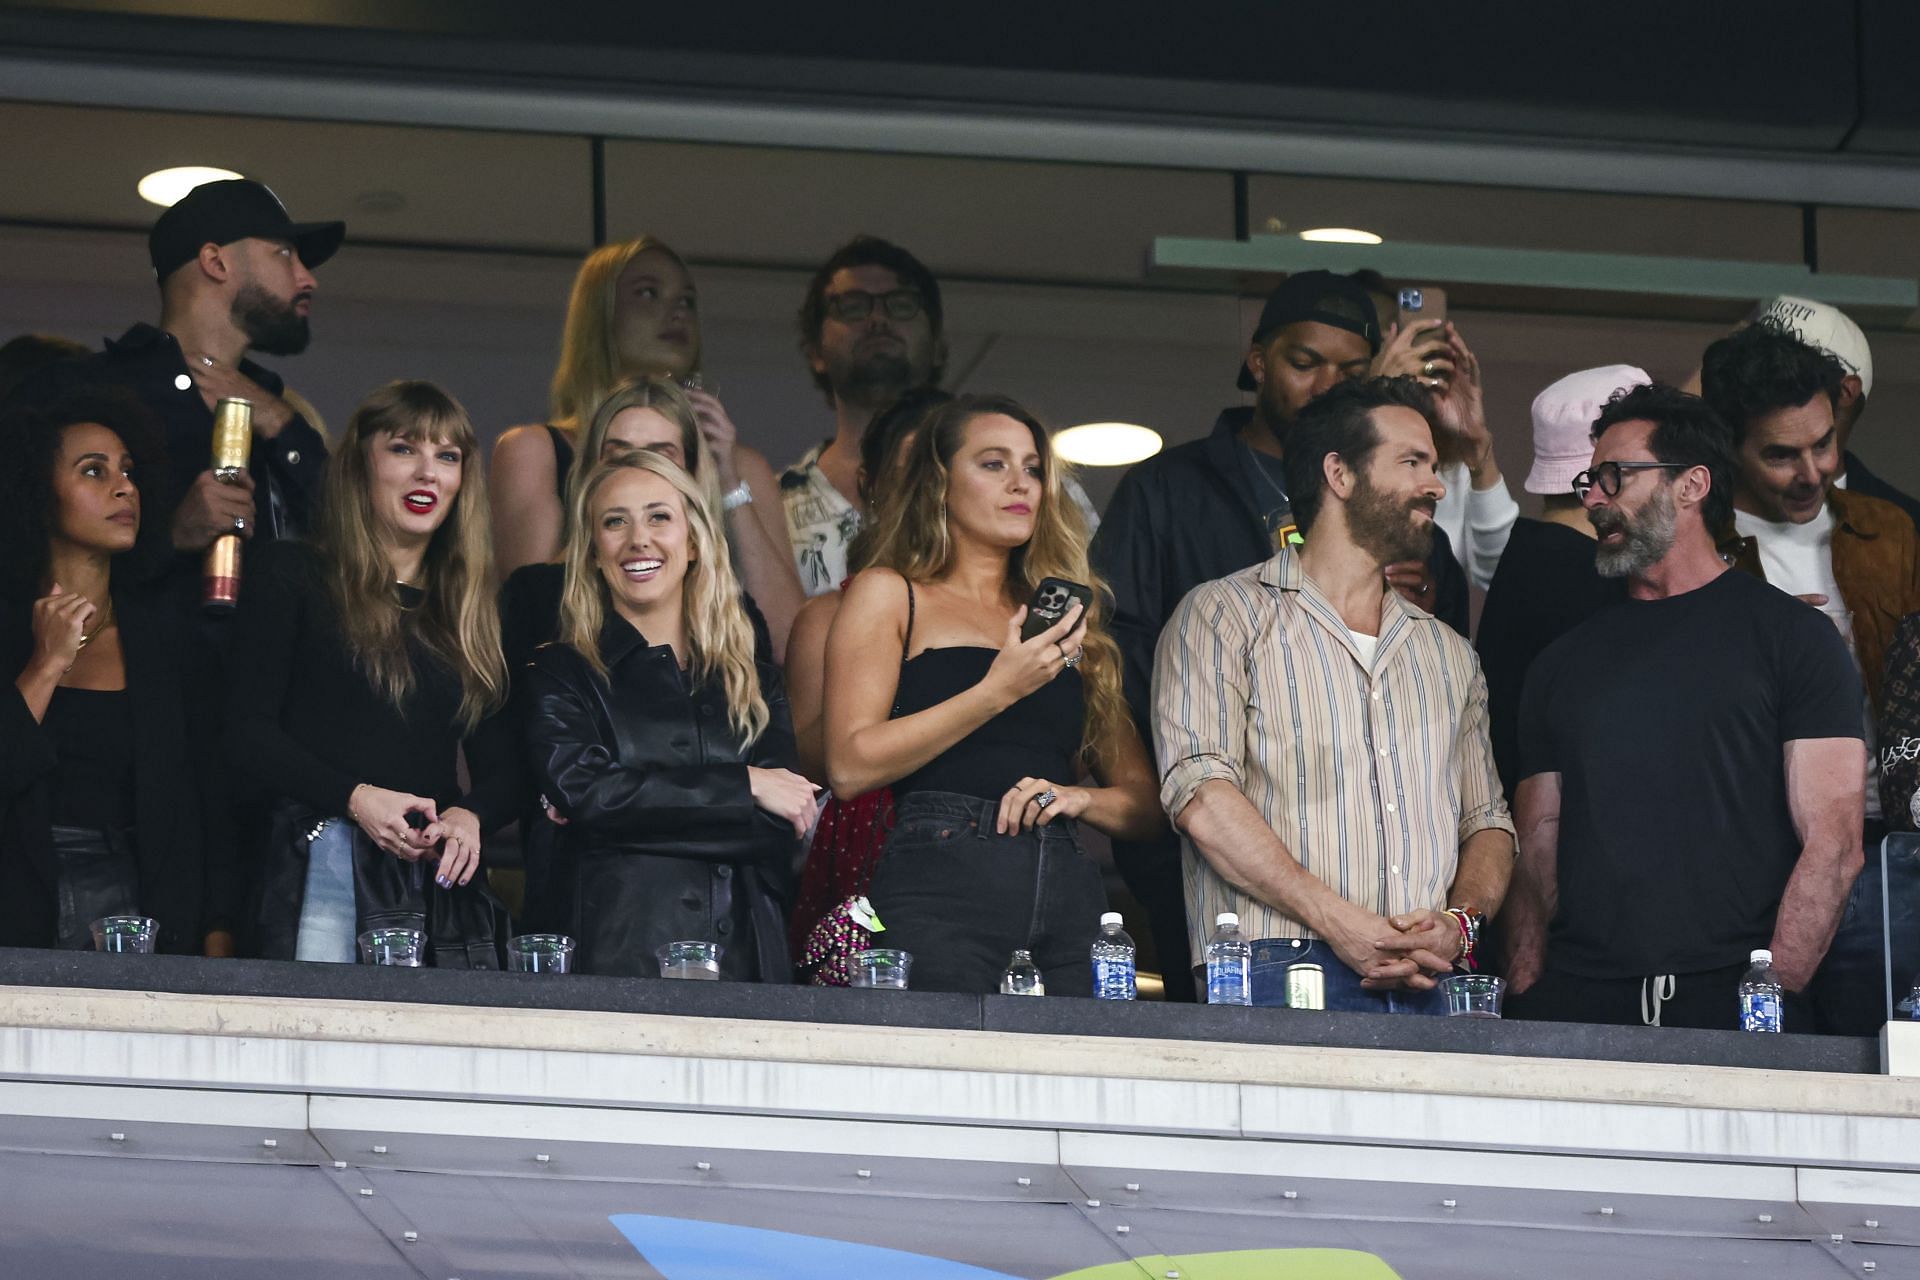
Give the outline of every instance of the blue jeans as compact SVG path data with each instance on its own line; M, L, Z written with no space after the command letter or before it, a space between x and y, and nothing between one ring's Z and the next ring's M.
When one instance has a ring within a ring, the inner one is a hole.
M1446 1016L1445 998L1438 988L1425 991L1406 989L1375 991L1362 988L1360 975L1338 959L1330 945L1323 941L1264 939L1251 943L1250 985L1253 1006L1287 1007L1287 970L1296 964L1309 963L1320 966L1324 972L1325 1010L1334 1011Z
M296 945L296 960L344 963L357 962L357 911L354 886L352 825L348 819L328 819L309 843L306 881Z

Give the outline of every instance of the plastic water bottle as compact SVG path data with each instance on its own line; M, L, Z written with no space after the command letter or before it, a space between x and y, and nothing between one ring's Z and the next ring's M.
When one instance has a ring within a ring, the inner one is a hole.
M1016 995L1045 996L1045 984L1041 973L1033 961L1030 951L1023 949L1015 949L1002 978L1000 988L1001 994Z
M1772 967L1770 949L1755 949L1750 954L1751 966L1742 979L1739 987L1740 1023L1742 1031L1777 1033L1782 1032L1782 987Z
M1097 999L1130 1001L1136 999L1136 951L1134 942L1124 930L1122 916L1116 912L1107 912L1100 917L1100 932L1091 948L1094 994Z
M1250 1005L1250 947L1241 937L1237 913L1220 913L1216 918L1216 929L1206 949L1207 1003L1226 1005Z

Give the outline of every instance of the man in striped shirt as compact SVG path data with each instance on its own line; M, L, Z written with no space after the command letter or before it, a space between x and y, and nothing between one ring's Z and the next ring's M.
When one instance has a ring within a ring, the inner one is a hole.
M1410 378L1342 383L1306 406L1288 438L1287 486L1305 545L1283 548L1269 561L1192 590L1175 612L1159 642L1154 678L1154 724L1164 804L1181 834L1190 941L1200 956L1217 913L1235 911L1253 944L1252 1003L1285 1005L1287 968L1304 962L1322 967L1328 1009L1439 1013L1438 979L1471 955L1481 922L1498 909L1511 872L1516 842L1489 743L1485 685L1470 645L1447 625L1408 605L1384 584L1385 565L1425 557L1443 484L1439 479L1428 395Z

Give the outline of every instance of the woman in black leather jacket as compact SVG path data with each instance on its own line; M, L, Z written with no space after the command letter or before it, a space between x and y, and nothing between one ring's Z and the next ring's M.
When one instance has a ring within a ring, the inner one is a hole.
M599 464L578 491L568 544L559 641L539 649L527 677L526 735L535 778L564 825L556 865L582 971L636 975L657 974L654 948L679 939L722 943L722 975L736 980L789 981L783 911L795 844L815 818L814 786L796 773L791 717L777 668L755 660L753 637L714 517L697 485L672 461L642 450Z

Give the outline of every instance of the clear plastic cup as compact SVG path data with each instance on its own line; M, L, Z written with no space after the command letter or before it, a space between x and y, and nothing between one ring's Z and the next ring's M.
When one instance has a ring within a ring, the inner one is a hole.
M1505 984L1503 979L1495 976L1475 974L1456 974L1443 979L1440 986L1445 996L1448 1016L1490 1019L1501 1019Z
M912 956L908 951L893 949L868 949L853 953L849 964L850 986L857 987L902 990L908 989Z
M425 934L418 930L403 928L379 928L362 933L358 939L361 961L365 964L404 967L423 967L425 952Z
M576 943L569 937L558 934L530 934L513 937L508 943L508 967L509 971L570 974Z
M125 954L153 954L157 932L156 920L148 917L129 915L115 915L93 921L90 927L96 951Z
M720 943L688 940L671 942L656 949L661 978L716 981L720 979L720 963L724 950Z

